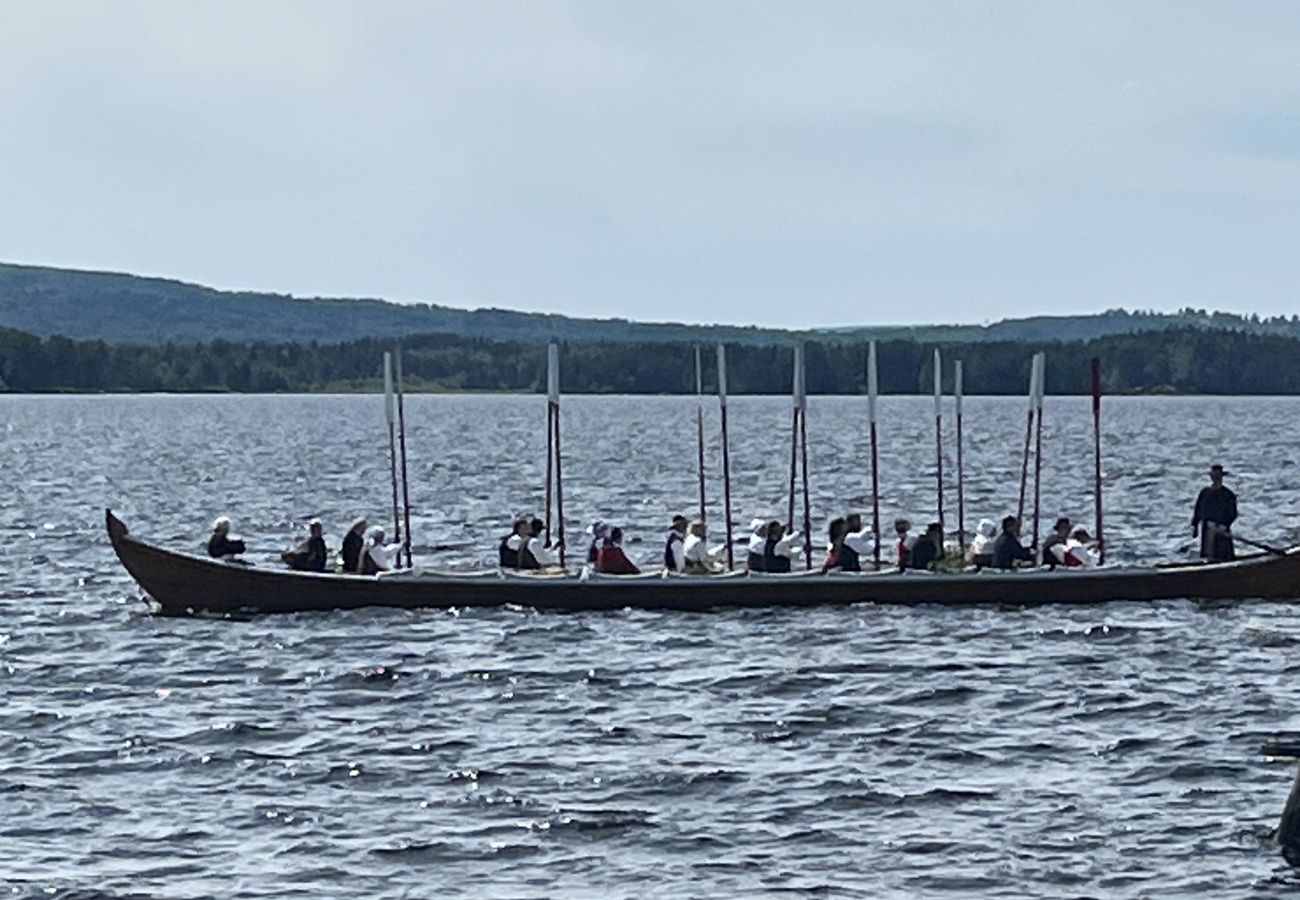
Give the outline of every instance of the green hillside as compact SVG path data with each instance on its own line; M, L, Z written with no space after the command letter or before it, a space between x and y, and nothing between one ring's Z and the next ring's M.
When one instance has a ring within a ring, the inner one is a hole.
M799 339L854 342L870 338L941 342L1090 340L1109 335L1187 327L1242 330L1253 333L1300 337L1300 317L1265 320L1194 310L1171 314L1145 314L1116 310L1096 315L1030 317L980 325L930 326L853 326L801 332L738 326L709 326L632 322L620 319L586 319L495 309L466 310L426 304L397 304L375 299L299 298L278 294L222 291L168 279L0 263L0 326L40 336L139 344L197 343L221 339L236 342L280 343L339 342L430 333L496 341L643 342L723 341L743 345L788 344Z

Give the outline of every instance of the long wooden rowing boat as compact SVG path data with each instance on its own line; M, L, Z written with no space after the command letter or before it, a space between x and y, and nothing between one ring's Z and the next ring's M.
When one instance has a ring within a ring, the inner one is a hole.
M611 576L537 575L492 571L474 574L395 574L382 577L307 573L224 562L153 546L132 536L111 510L105 512L108 536L122 565L165 614L258 612L278 613L370 607L439 608L515 605L553 611L575 611L631 608L700 611L731 607L794 606L865 603L915 605L1102 603L1118 600L1300 598L1300 549L1217 564L1046 571L1041 569L963 574L901 573L760 575L737 573L715 576Z

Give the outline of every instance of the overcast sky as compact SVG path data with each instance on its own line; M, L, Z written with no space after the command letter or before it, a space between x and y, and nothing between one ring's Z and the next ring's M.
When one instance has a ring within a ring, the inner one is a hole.
M0 260L166 275L216 286L630 317L795 326L990 320L1024 314L1192 306L1271 314L1300 312L1300 11L1293 2L930 2L428 2L0 0Z

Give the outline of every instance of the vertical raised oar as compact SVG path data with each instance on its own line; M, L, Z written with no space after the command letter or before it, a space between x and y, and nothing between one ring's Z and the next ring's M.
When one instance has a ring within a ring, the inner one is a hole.
M1045 389L1045 353L1038 352L1037 381L1035 393L1035 414L1036 420L1034 489L1033 532L1031 548L1037 551L1039 538L1041 511L1041 489L1043 422L1043 405Z
M1023 527L1025 512L1029 459L1032 446L1035 405L1035 389L1037 381L1039 358L1035 353L1031 360L1028 395L1028 407L1024 448L1021 471L1019 497L1017 509L1017 518Z
M697 345L695 349L695 378L697 397L697 435L698 469L699 519L702 523L706 521L706 513L705 451L702 366L701 348Z
M1103 514L1100 417L1101 413L1101 364L1099 358L1094 357L1091 361L1092 408L1094 429L1094 487L1095 509L1095 537L1098 546L1099 564L1104 564L1105 556L1105 545L1103 533Z
M796 346L793 351L792 388L792 417L790 462L788 492L788 515L786 525L787 533L793 533L795 516L799 429L801 407L800 392L800 382L802 363L802 347Z
M409 490L405 433L404 400L404 386L401 345L398 344L395 352L396 394L402 498L404 533L402 537L408 568L413 567Z
M561 567L565 566L565 554L562 469L560 397L559 350L558 344L552 342L548 347L548 402L553 440L549 441L552 446L553 452L556 540L559 550L558 558ZM547 543L550 544L551 537L548 524Z
M547 392L546 443L544 522L544 543L550 547L553 512L554 465L555 453L554 447L556 408L558 401L558 361L557 347L553 342L547 345Z
M873 339L868 345L867 375L868 389L868 412L871 467L871 486L874 565L878 571L881 564L881 534L879 504L878 452L877 419L878 378L877 365L877 345Z
M800 435L803 506L803 539L806 569L812 570L812 549L811 516L807 436L806 370L803 364L803 351L800 347L800 358L798 392Z
M939 350L935 349L933 356L933 375L934 381L933 388L935 412L936 460L937 519L942 528L944 521L943 449L942 442L942 374L941 355Z
M805 553L806 568L811 569L812 550L811 543L811 525L806 418L806 369L803 345L795 346L792 391L794 424L792 437L789 532L793 533L795 493L795 469L797 460L802 472L803 525L802 530ZM795 451L797 447L799 452L797 458Z
M392 509L394 534L395 540L401 540L403 531L399 512L396 439L395 437L396 419L392 359L391 352L384 352L383 357L385 401L385 412L388 434L390 465L390 476L392 491Z
M963 364L961 360L956 360L954 364L954 393L955 409L957 488L957 505L959 546L964 555L966 545L964 523L964 475L963 452L963 399L964 391Z
M725 534L728 570L734 570L733 533L731 507L728 424L727 413L727 383L725 349L721 343L717 345L717 375L720 410L723 474Z

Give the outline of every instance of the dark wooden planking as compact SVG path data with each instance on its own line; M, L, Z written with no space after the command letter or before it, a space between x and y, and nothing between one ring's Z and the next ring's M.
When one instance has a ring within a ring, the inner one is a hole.
M1049 604L1094 604L1119 600L1202 599L1290 599L1300 597L1300 549L1221 564L1063 571L1026 570L1009 573L933 574L923 572L785 576L635 577L625 579L508 575L405 575L376 577L308 573L233 564L152 546L131 536L123 523L107 510L106 521L110 541L122 565L166 614L249 612L277 613L360 608L374 606L410 609L515 605L551 611L586 611L630 608L693 611L749 607L868 603L896 605Z

